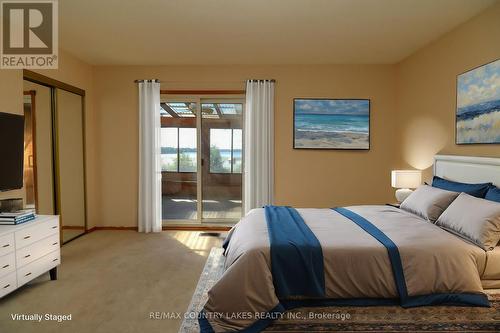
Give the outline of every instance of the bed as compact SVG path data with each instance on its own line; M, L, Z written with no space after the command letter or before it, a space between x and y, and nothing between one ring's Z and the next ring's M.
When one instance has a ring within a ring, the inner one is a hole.
M225 273L209 292L208 300L199 317L201 332L259 332L289 309L302 306L351 305L371 306L393 304L408 307L442 304L470 306L490 306L482 287L500 287L500 247L488 251L410 212L390 206L369 206L365 205L324 209L299 209L271 206L252 210L233 228L225 242ZM435 158L434 175L464 182L491 182L500 185L500 159L440 155Z

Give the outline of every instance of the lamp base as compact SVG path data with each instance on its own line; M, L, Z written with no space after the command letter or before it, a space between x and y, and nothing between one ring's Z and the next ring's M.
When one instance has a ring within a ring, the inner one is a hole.
M399 203L403 202L413 191L409 189L398 189L397 191L396 189L395 196L396 198Z

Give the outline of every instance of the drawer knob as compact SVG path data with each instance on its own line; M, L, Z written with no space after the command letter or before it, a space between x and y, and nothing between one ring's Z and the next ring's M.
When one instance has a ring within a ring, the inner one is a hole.
M28 276L32 274L30 271L29 273L25 274L25 276Z
M27 236L25 236L24 239L28 239L32 236L29 235Z
M58 261L57 257L56 259L51 260L54 262Z
M52 229L56 229L58 227L56 226L52 226Z
M3 289L5 289L11 286L9 285L11 284L8 284L4 286Z
M57 245L59 243L57 242L56 242L51 245Z
M2 248L6 248L10 246L10 244L6 244L2 246Z
M7 264L3 266L2 269L4 269L10 266L11 265Z
M27 258L31 256L30 254L26 255L25 254L24 258Z

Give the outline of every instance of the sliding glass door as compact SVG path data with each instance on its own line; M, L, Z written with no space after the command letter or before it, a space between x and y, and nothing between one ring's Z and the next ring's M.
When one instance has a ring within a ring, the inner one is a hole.
M214 100L202 102L202 122L201 126L202 146L202 195L202 209L203 219L237 220L241 217L242 205L242 120L243 103L234 101Z
M230 223L238 221L242 213L243 129L242 122L244 107L242 99L228 98L213 99L197 97L175 97L162 96L161 113L162 206L162 217L165 223Z
M162 220L185 221L197 222L198 218L198 139L197 135L198 105L196 101L185 100L181 101L169 101L161 103L161 153L162 175Z

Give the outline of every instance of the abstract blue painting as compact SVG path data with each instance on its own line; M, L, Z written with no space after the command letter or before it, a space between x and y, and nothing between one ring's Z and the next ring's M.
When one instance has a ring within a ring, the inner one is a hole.
M500 143L500 59L495 61L461 74L457 78L457 98L456 121L456 144L463 144L494 143Z
M361 149L366 150L370 148L370 100L366 99L294 99L294 148L303 149Z

